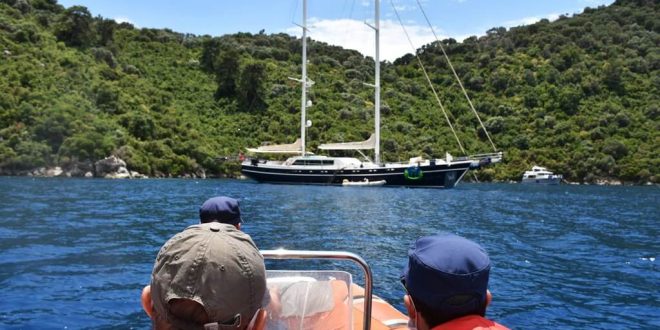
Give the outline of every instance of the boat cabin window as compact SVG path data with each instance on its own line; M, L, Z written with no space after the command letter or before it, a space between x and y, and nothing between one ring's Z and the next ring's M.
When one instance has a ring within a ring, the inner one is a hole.
M318 159L298 159L294 161L293 165L310 166L315 166L332 165L334 164L334 160Z
M266 325L266 330L285 329L353 329L352 314L351 274L343 271L291 271L267 270L267 279L268 293L270 295L266 309L268 313L268 318Z

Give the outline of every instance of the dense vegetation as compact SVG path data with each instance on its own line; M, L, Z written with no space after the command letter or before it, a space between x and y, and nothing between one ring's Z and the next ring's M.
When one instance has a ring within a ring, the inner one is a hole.
M167 30L142 29L94 16L84 7L63 8L55 0L0 0L0 174L24 174L41 166L85 166L112 154L124 159L130 169L152 176L181 176L193 174L236 175L238 162L218 162L218 156L235 156L246 147L257 146L262 142L291 143L299 133L300 85L287 78L300 76L300 40L286 34L240 33L218 37L186 35ZM481 180L515 180L534 163L564 174L570 181L593 182L602 179L617 179L633 183L660 182L660 92L660 16L657 0L620 0L608 7L585 9L583 14L511 29L493 28L484 37L472 37L460 43L450 39L441 41L499 150L505 151L505 163L478 172ZM373 91L362 83L373 81L373 60L355 52L311 40L309 47L309 75L316 83L310 91L314 104L307 115L314 123L307 133L311 150L320 143L367 139L373 127ZM382 65L382 128L384 160L400 160L419 155L442 157L446 151L456 155L461 153L435 101L413 54ZM436 43L423 46L418 52L469 154L493 151L457 84Z

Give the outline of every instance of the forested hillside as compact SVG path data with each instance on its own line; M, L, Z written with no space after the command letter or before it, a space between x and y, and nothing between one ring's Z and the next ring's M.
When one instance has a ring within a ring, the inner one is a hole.
M240 151L264 142L291 143L299 134L300 85L287 77L300 77L301 40L285 34L241 33L217 37L182 34L169 30L143 29L95 16L84 7L63 8L54 0L0 0L0 174L24 175L39 167L89 168L93 162L113 154L125 160L130 169L150 176L237 175L239 167L236 161L218 161L220 156L236 156ZM511 29L493 27L486 36L469 38L461 43L451 39L441 41L497 147L505 153L505 162L477 172L481 180L517 180L532 164L543 165L578 183L617 179L631 184L660 181L660 14L657 0L619 0L609 7L587 8L583 14ZM316 82L309 95L314 104L307 113L313 124L307 132L310 149L321 143L367 139L373 128L373 90L362 83L373 81L373 60L353 51L311 40L309 47L309 77ZM409 54L391 63L382 63L382 146L384 160L404 160L412 156L443 157L445 152L462 155L413 55ZM423 46L418 52L469 154L493 151L456 82L436 43Z

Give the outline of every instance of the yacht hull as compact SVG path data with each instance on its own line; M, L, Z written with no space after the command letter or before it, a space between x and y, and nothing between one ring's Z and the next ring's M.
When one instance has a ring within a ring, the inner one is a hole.
M556 176L552 176L554 177L548 178L524 179L520 183L527 184L533 184L554 185L558 185L562 182L562 177Z
M426 187L439 188L452 188L457 184L471 167L472 162L467 161L459 163L415 166L390 166L363 168L347 169L325 168L321 167L313 168L298 168L283 166L271 166L260 164L243 163L241 171L243 175L256 181L266 183L295 184L336 185L342 185L345 179L351 182L367 180L371 182L384 180L386 186Z

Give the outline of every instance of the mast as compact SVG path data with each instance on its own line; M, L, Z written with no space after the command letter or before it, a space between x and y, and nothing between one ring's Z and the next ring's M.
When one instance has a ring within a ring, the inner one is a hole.
M375 63L375 81L373 85L364 83L369 86L374 87L375 93L374 97L375 101L374 133L375 139L374 153L375 155L375 163L379 165L381 161L380 152L380 81L380 71L379 48L379 42L380 26L379 22L380 12L380 0L375 0L375 11L374 24L373 26L367 23L365 23L375 31L375 55L374 59Z
M379 22L380 10L379 6L380 0L375 0L375 140L375 160L376 164L380 164L381 160L380 159L380 71L379 48L379 38L380 28Z
M303 15L302 28L303 32L302 37L302 85L301 108L301 155L305 157L306 130L306 110L307 102L306 98L307 86L307 51L306 47L307 29L306 23L307 11L307 0L303 0Z

